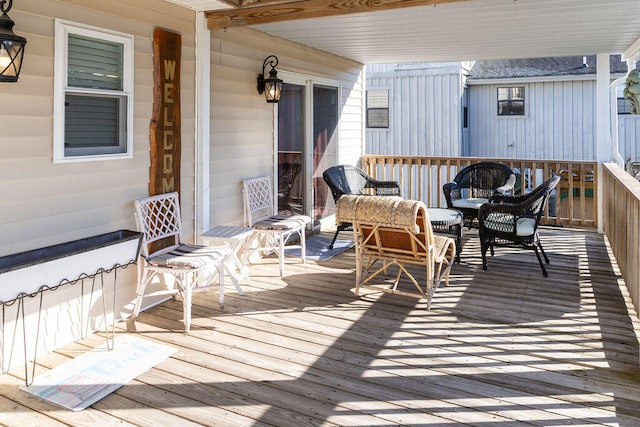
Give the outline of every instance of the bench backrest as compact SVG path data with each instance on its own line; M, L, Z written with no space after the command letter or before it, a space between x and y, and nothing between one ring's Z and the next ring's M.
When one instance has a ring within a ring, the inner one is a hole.
M336 223L347 222L352 223L357 236L356 243L361 251L374 252L385 255L401 257L407 259L424 260L432 254L433 234L426 207L421 201L403 199L378 196L367 196L345 195L339 199L336 209Z

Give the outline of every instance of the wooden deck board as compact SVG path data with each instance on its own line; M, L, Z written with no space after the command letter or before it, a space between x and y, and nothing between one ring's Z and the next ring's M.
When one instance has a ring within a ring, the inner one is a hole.
M0 376L0 424L7 425L96 425L250 425L301 426L332 425L471 425L475 426L558 425L607 425L640 426L640 376L638 342L639 320L630 314L630 301L602 236L595 233L551 228L543 230L543 243L551 261L548 278L543 277L534 253L498 248L486 271L482 269L476 230L465 230L462 262L453 266L450 286L437 289L430 311L423 300L368 291L361 297L353 295L355 257L352 249L326 262L287 262L285 276L280 278L276 258L267 258L251 266L252 285L243 284L243 297L228 287L224 311L219 309L216 292L197 294L194 299L191 334L183 334L182 303L171 300L142 313L135 322L120 322L118 333L132 333L176 347L178 352L88 409L77 413L58 409L19 390L21 370ZM39 359L38 373L55 366L76 355L77 351L101 344L98 334Z

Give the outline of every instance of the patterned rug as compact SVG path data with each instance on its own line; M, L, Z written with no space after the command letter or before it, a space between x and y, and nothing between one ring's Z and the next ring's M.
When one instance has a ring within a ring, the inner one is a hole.
M353 247L355 242L342 240L336 240L333 250L328 248L328 247L332 239L317 235L306 240L306 257L308 260L319 261L325 261ZM291 249L286 249L285 252L287 256L300 256L300 248Z

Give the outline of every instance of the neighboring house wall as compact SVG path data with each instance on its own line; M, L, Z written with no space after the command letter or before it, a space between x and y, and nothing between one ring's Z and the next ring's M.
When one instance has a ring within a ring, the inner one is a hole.
M514 79L500 83L479 84L469 81L469 116L470 156L487 157L498 157L553 160L582 160L591 161L595 159L596 115L595 99L596 95L596 81L592 78L577 80L549 81L536 82ZM619 151L624 159L640 159L640 150L637 146L640 139L640 116L621 114L618 117L618 129ZM497 116L497 87L525 86L525 116Z
M464 63L450 63L388 64L366 65L367 89L389 89L389 129L367 128L365 154L380 155L449 156L462 156L463 127L462 102L464 86L462 77Z
M363 138L362 128L363 68L361 64L250 29L229 29L211 31L211 60L212 64L211 101L210 197L211 225L225 224L243 225L243 206L241 183L243 179L263 175L272 176L274 169L274 111L278 106L266 103L264 96L256 92L256 77L262 70L263 61L268 55L275 54L279 60L278 70L281 76L283 71L337 81L341 86L342 102L339 129L340 151L338 161L344 163L356 163L362 154Z
M595 156L595 99L596 95L595 76L559 76L534 79L528 78L475 81L466 79L469 63L423 63L419 64L376 64L366 66L367 89L389 89L390 125L388 129L366 129L366 153L374 155L456 156L573 160L593 160ZM640 161L640 116L622 114L618 116L619 150L625 160ZM497 87L525 85L526 97L526 116L497 116ZM465 86L468 93L468 129L463 128L464 116Z
M624 161L640 162L640 115L623 114L625 115L618 115L618 131L619 151Z
M484 157L499 157L533 159L595 160L595 93L596 89L595 80L531 82L520 82L516 80L507 83L478 85L470 83L469 97L470 155ZM525 86L525 116L497 116L497 88L506 86Z

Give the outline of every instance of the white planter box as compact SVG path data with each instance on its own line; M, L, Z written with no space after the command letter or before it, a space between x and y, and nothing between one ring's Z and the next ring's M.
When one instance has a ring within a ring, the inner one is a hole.
M143 234L127 230L121 230L112 232L5 256L0 258L0 304L15 300L21 296L33 294L54 286L75 281L83 277L90 277L103 270L110 270L118 266L125 266L136 261L139 253Z

